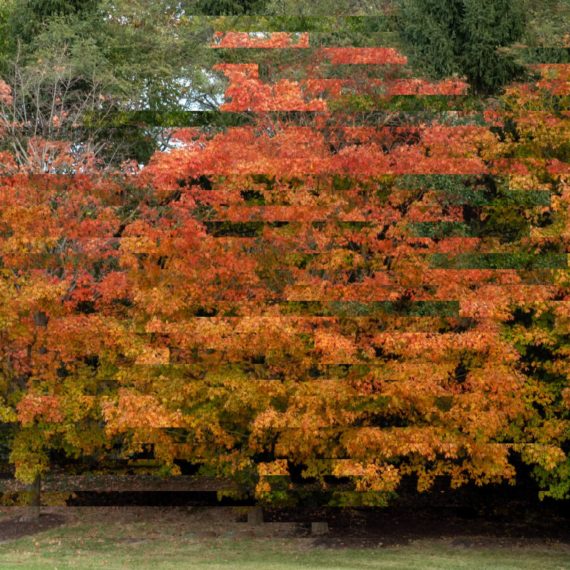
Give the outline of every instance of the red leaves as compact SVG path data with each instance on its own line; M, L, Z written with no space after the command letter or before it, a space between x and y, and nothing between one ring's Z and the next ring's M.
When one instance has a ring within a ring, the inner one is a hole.
M225 98L231 100L222 106L222 111L233 112L253 111L257 112L280 111L326 111L326 103L320 99L309 99L305 96L301 85L295 82L284 80L272 85L264 83L259 79L258 65L254 64L218 64L213 68L223 72L231 82L225 93Z
M11 90L9 86L4 81L0 79L0 104L6 105L10 105L12 102Z
M41 395L27 392L17 405L18 419L24 426L31 424L36 420L49 423L59 423L63 421L64 417L60 407L60 401L57 396Z
M375 143L362 144L358 141L337 151L331 149L322 133L307 127L285 126L271 134L259 133L252 127L233 128L216 136L201 147L193 145L156 156L149 165L146 175L152 177L155 184L164 187L173 188L176 180L207 175L235 175L262 172L269 176L301 176L336 173L351 176L367 177L388 174L479 174L487 171L484 162L478 155L480 145L486 144L475 138L480 129L460 128L455 132L451 129L441 129L447 138L437 132L437 128L426 130L424 134L425 141L415 145L399 144L388 155ZM472 147L462 139L468 134L473 140ZM431 154L426 157L426 149L431 149Z
M371 48L335 47L323 48L319 52L334 65L359 64L384 65L390 64L393 65L404 65L408 62L406 57L393 48L375 47Z
M463 95L467 92L469 85L463 81L453 80L446 80L434 83L419 79L401 79L388 84L386 93L388 96L409 95L432 96L436 95L449 96L454 96Z
M555 95L570 95L570 64L542 64L534 66L541 74L541 79L535 84L539 89L543 89Z
M277 48L309 48L309 37L308 33L301 33L275 32L271 33L255 32L251 33L245 32L214 32L212 48L262 48L266 49Z

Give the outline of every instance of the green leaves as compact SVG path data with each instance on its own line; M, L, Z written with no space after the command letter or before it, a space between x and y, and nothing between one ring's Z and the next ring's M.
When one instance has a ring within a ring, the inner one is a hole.
M438 78L448 77L454 75L465 76L474 91L486 94L494 93L510 81L522 76L524 71L511 56L499 52L498 48L512 44L523 37L526 21L522 0L401 0L397 22L404 51L410 55L412 65L419 71Z

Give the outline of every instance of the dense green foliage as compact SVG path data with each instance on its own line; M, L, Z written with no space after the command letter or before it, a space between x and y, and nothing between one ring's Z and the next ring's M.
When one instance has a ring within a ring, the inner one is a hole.
M128 114L142 110L163 113L199 106L206 109L215 107L215 93L220 90L205 71L211 64L213 56L205 47L212 30L208 22L180 17L179 6L167 0L156 2L112 0L83 3L63 2L49 3L16 1L4 4L0 17L0 26L8 31L0 58L2 66L1 76L10 84L18 102L13 119L22 123L24 117L41 115L41 121L17 134L21 146L25 149L29 137L39 136L91 145L105 163L117 164L129 158L145 163L153 151L167 143L168 134L152 125L133 121ZM53 124L53 99L62 99L57 130Z
M184 9L189 13L199 14L213 16L229 16L250 14L256 14L263 10L267 0L196 0L198 1L184 2Z
M473 89L483 93L493 93L510 81L522 75L523 71L511 55L501 53L498 48L509 46L523 37L526 21L523 0L402 0L398 17L398 27L413 63L433 76L442 78L455 74L466 76Z
M10 24L12 37L23 46L33 42L34 38L51 19L58 17L76 17L82 19L89 19L100 4L100 0L21 0L14 2L14 10L11 15Z

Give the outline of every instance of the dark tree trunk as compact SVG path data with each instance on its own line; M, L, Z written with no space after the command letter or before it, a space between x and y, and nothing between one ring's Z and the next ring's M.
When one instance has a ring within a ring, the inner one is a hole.
M256 506L249 509L247 520L248 524L256 526L263 524L263 510L261 506Z
M29 488L28 495L28 504L26 508L26 518L29 520L38 520L40 516L41 498L41 476L37 475L32 483Z

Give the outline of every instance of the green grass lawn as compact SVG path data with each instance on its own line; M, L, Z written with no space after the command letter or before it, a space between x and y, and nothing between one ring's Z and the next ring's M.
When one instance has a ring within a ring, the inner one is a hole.
M556 543L551 545L544 543L503 545L453 546L452 539L430 540L419 540L408 545L370 548L329 548L315 545L311 537L279 536L246 536L242 531L247 525L231 524L217 526L216 532L206 531L199 527L171 517L162 524L159 516L148 520L143 517L119 518L95 513L91 515L77 516L67 524L35 535L0 544L0 569L53 570L115 569L154 570L210 569L325 569L329 570L368 569L475 569L479 570L522 569L536 570L557 569L570 569L570 547Z

